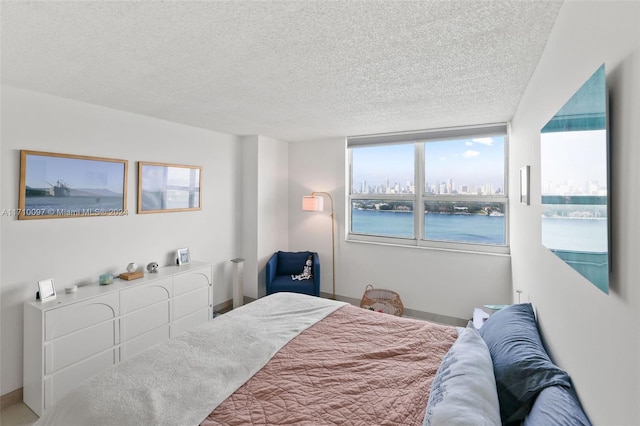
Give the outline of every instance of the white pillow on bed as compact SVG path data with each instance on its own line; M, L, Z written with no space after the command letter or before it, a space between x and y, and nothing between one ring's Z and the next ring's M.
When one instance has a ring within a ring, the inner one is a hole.
M423 426L453 425L501 425L498 397L492 362L488 348L471 321L444 357L433 381L424 419Z

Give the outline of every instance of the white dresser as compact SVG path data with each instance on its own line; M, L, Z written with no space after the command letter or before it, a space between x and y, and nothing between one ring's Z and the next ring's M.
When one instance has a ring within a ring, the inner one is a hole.
M212 265L200 262L192 262L186 265L160 268L157 273L148 273L142 278L130 281L115 279L113 284L104 286L94 285L80 287L76 293L66 294L59 288L57 298L48 302L29 301L24 304L24 402L38 415L86 379L156 344L160 343L212 318Z

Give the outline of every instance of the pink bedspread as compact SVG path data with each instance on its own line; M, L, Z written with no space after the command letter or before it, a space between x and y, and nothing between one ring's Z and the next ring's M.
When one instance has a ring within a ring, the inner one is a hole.
M455 327L441 325L372 312L351 306L344 306L309 328L288 343L255 375L221 404L203 421L202 426L263 424L280 425L295 424L418 425L422 422L431 384L440 362L458 336Z

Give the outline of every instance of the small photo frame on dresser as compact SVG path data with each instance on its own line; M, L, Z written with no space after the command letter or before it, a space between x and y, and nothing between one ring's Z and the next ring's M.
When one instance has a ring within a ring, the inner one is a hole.
M56 297L56 292L54 282L52 277L48 279L38 281L38 291L39 299L43 302L55 299Z
M176 261L178 265L184 265L189 263L191 259L190 257L190 253L188 248L182 248L177 250L177 259Z

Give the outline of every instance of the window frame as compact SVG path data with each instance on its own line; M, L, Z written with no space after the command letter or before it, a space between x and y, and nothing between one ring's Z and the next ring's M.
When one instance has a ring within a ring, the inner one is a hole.
M347 163L346 220L345 240L351 242L375 243L387 245L485 254L510 255L509 219L510 215L509 190L509 144L510 128L509 123L497 123L488 125L385 134L355 136L346 138ZM425 144L432 142L440 142L448 140L458 140L467 137L486 137L489 136L504 136L504 184L503 193L499 195L477 195L427 194L425 186ZM425 238L425 202L442 202L458 201L473 201L499 203L504 203L504 222L505 241L504 245L449 241L431 240ZM392 145L393 144L414 144L414 194L363 194L353 193L353 161L352 150L359 147ZM371 200L410 201L414 203L414 237L388 236L352 232L352 202L358 200Z

